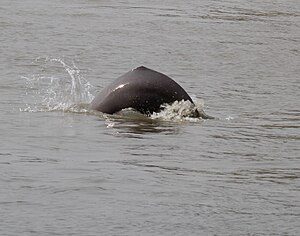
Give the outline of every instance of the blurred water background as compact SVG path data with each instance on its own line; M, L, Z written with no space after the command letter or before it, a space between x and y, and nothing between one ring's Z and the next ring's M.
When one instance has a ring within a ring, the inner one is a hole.
M133 235L300 235L300 157L300 2L296 0L239 1L235 0L211 1L139 1L55 0L51 1L31 0L20 1L1 0L0 17L0 235ZM202 98L206 113L218 119L203 121L162 117L158 119L123 115L108 116L87 111L87 105L99 90L124 73L140 65L147 66L170 76L195 98Z

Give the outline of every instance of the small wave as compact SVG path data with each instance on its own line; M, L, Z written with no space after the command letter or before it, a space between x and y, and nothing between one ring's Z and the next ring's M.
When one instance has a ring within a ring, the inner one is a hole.
M194 104L189 101L183 101L185 100L180 101L176 101L171 104L166 104L162 105L162 109L161 111L157 113L153 113L151 116L152 119L160 119L170 121L183 121L198 122L202 120L201 118L195 118L196 111L203 111L203 109L204 103L202 99L198 98L194 99L193 99L195 104Z
M57 64L67 72L67 77L63 76L62 78L54 75L47 75L41 74L35 75L23 76L22 78L26 80L25 86L26 90L25 98L26 102L25 108L20 108L21 111L28 112L51 111L58 111L83 112L88 112L88 105L94 97L91 92L93 86L81 76L80 71L77 67L74 62L69 66L63 59L57 58L37 58L36 63L53 63Z
M234 117L233 117L229 115L229 116L226 117L225 120L229 121L234 119Z

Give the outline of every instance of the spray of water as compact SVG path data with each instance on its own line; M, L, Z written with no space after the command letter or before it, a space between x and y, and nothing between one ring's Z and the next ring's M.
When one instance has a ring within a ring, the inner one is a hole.
M158 119L170 121L184 121L197 122L202 119L200 118L195 118L194 115L196 111L196 110L201 111L202 111L203 107L203 100L198 98L192 100L194 100L195 104L194 104L189 101L183 101L185 100L180 101L176 101L171 104L166 104L162 105L162 110L158 113L153 113L151 116L152 119Z
M41 74L35 75L23 76L26 82L26 94L25 99L27 100L26 107L19 110L30 112L47 111L60 111L83 112L88 112L87 105L91 102L94 97L91 92L93 90L93 86L88 81L83 78L74 62L69 66L63 59L57 58L37 58L36 62L56 64L65 70L67 76L60 77L51 75L45 75Z

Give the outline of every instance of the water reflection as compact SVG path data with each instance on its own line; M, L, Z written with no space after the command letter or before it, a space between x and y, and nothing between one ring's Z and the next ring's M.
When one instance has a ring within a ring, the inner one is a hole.
M177 122L167 121L156 119L152 119L136 112L127 112L126 114L110 115L106 115L106 120L105 125L106 123L107 128L115 130L114 134L129 137L138 138L142 138L140 135L148 133L163 133L168 135L171 134L178 134L180 131L180 124Z

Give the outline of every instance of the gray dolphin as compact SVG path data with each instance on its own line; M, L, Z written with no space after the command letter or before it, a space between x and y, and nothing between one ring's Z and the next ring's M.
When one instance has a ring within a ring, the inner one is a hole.
M141 66L128 72L118 78L99 93L97 95L91 103L90 108L104 113L113 114L125 108L132 108L144 114L148 115L154 112L160 112L162 104L170 104L176 101L182 101L180 100L190 101L193 105L194 103L191 98L182 87L169 77L159 72L147 68L143 66ZM196 110L192 117L200 117L204 119L212 118L201 111Z

